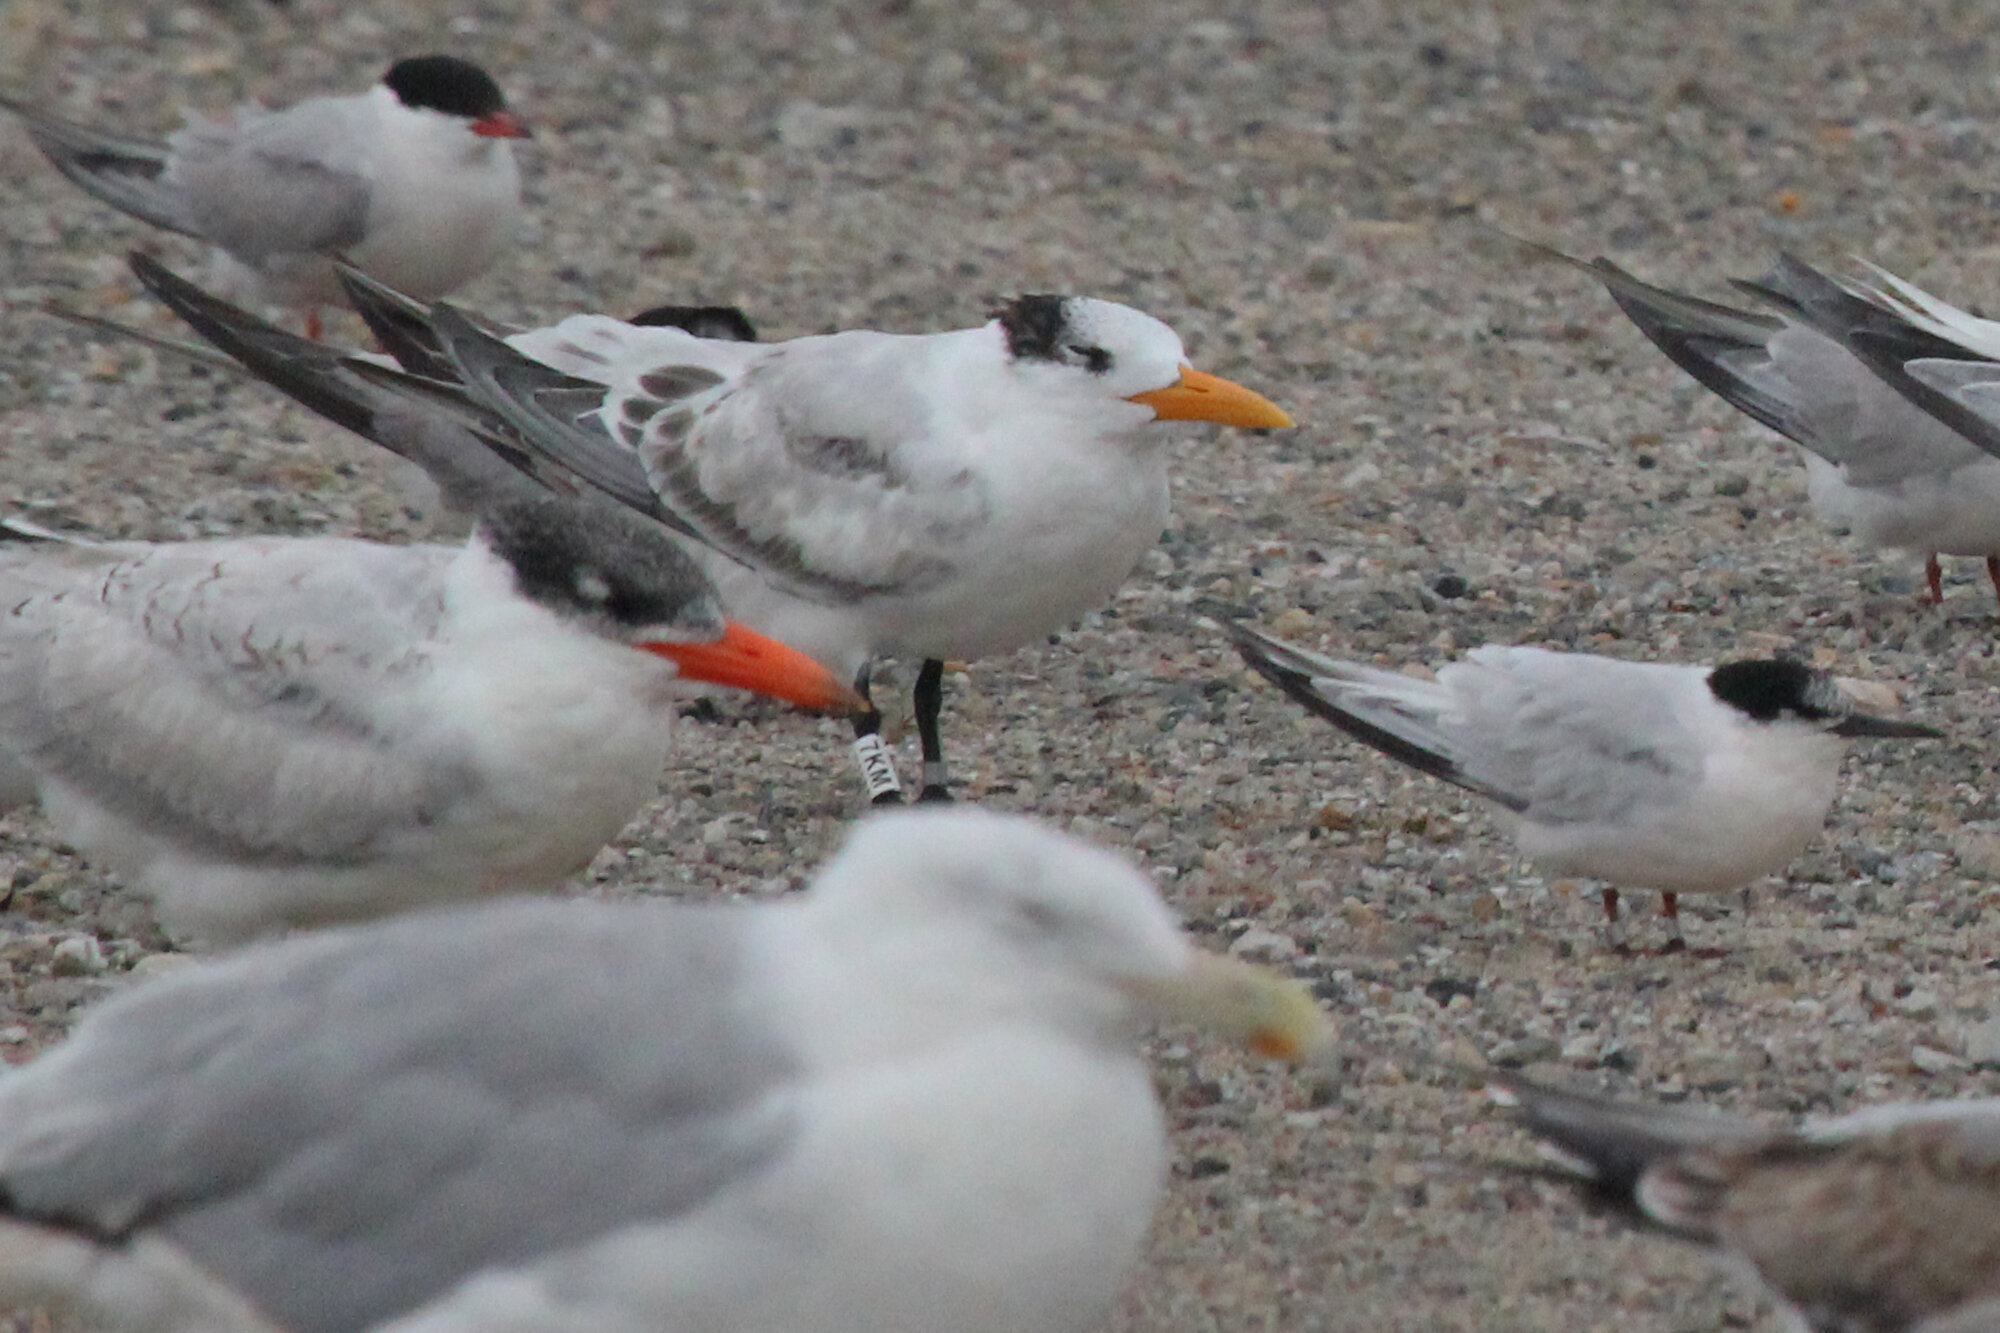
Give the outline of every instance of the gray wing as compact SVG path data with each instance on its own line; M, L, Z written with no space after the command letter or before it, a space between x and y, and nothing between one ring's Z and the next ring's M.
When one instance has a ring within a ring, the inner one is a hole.
M1677 724L1670 700L1648 685L1645 669L1601 658L1528 649L1484 648L1441 670L1436 683L1311 653L1237 625L1228 630L1248 663L1313 712L1392 758L1487 797L1539 823L1558 824L1616 818L1631 809L1673 800L1700 774L1702 755Z
M1394 759L1520 811L1528 799L1474 777L1463 768L1451 736L1439 724L1439 715L1450 701L1436 685L1306 651L1233 622L1223 627L1249 665L1314 714Z
M813 368L797 366L788 347L755 349L597 317L577 317L514 341L535 350L566 339L580 343L566 358L582 379L528 358L440 305L432 323L458 365L470 393L509 419L522 433L587 476L608 475L622 488L628 459L640 461L654 508L666 510L671 524L800 598L834 604L932 587L952 573L955 552L989 514L983 484L969 469L922 477L902 461L902 446L928 415L893 385L871 395L847 385L851 413L838 425L814 418ZM689 357L687 365L654 352L664 338ZM605 486L615 498L632 503L620 489Z
M572 495L588 490L573 473L549 466L503 418L467 400L454 383L394 371L367 357L347 354L324 344L292 335L186 281L149 257L135 252L128 259L138 279L209 342L227 354L221 363L250 372L311 409L422 467L450 503L466 514L481 514L505 500L549 492ZM158 343L148 335L106 320L92 322L119 334Z
M166 177L170 153L166 144L138 137L121 135L57 117L15 99L0 96L0 105L20 116L31 138L57 170L96 198L156 226L189 235L200 236L201 227L190 214L180 188Z
M361 1329L422 1303L479 1270L518 1263L637 1221L679 1216L756 1169L788 1141L793 1055L777 1034L756 1028L756 1003L741 996L740 916L711 909L523 901L408 918L273 946L123 996L90 1018L66 1047L0 1082L0 1182L10 1212L111 1238L156 1228L294 1333Z
M1859 478L1855 464L1876 469L1882 479L1862 484L1887 484L1915 472L1960 467L1984 454L2000 454L2000 423L1954 391L1965 374L1991 381L1996 369L1988 357L1907 317L1892 305L1847 288L1790 255L1782 255L1762 282L1735 284L1777 307L1799 326L1811 329L1864 366L1871 378L1856 379L1851 369L1841 369L1854 402L1844 416L1831 417L1829 434L1845 433L1855 456L1849 468L1850 478Z
M1678 719L1672 690L1661 687L1668 673L1686 670L1528 648L1486 647L1439 672L1452 695L1451 714L1440 723L1451 737L1460 766L1472 779L1513 794L1524 817L1542 825L1618 820L1635 810L1670 806L1682 799L1703 774L1703 752Z
M691 517L710 542L746 558L778 586L805 589L820 600L853 601L876 595L917 593L952 576L957 551L988 515L983 483L968 469L930 478L907 465L902 445L926 420L920 406L877 398L862 419L837 425L814 418L810 393L789 393L802 379L787 376L788 349L777 349L746 374L711 391L680 395L657 371L635 378L602 413L640 454L655 490L666 504Z
M1553 1166L1598 1201L1640 1221L1692 1239L1715 1240L1714 1219L1710 1211L1682 1210L1662 1217L1640 1197L1641 1186L1650 1174L1696 1148L1765 1144L1773 1132L1751 1121L1696 1108L1626 1101L1543 1083L1503 1070L1487 1074L1489 1097L1517 1112L1525 1127L1544 1144Z
M235 124L196 122L170 136L167 181L182 197L184 210L199 235L252 265L269 256L307 252L331 253L353 246L364 237L372 186L360 160L361 104L352 98L310 101L280 112L240 110Z
M437 625L442 570L457 553L449 548L394 548L330 539L268 539L147 547L124 544L0 555L0 745L24 765L184 844L275 862L358 855L412 822L431 821L476 783L469 759L408 739L428 721L411 706L407 689L429 670L424 644Z
M1581 266L1601 280L1621 309L1672 361L1733 406L1827 460L1844 466L1849 483L1866 487L1891 486L1915 474L1942 472L1980 460L1984 448L1966 435L1975 414L1931 400L1915 401L1924 388L1882 355L1867 355L1859 343L1884 324L1877 310L1799 262L1785 258L1763 283L1738 285L1785 312L1784 320L1755 314L1645 284L1606 259Z

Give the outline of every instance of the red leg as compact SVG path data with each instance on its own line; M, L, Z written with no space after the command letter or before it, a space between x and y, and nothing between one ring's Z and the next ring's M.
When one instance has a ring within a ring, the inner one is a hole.
M1608 887L1600 891L1606 919L1606 939L1611 952L1621 955L1629 955L1631 951L1619 918L1619 890Z
M1943 598L1941 585L1942 573L1940 562L1936 553L1929 553L1926 557L1925 571L1928 590L1928 603L1936 607L1942 604Z
M313 308L308 313L305 320L304 334L306 338L315 342L322 341L324 332L322 320L318 308Z
M1668 923L1671 933L1664 952L1676 952L1686 949L1686 944L1680 921L1678 894L1671 892L1662 892L1662 917Z
M1996 597L2000 597L2000 555L1989 554L1985 559L1985 563L1989 578L1996 591Z

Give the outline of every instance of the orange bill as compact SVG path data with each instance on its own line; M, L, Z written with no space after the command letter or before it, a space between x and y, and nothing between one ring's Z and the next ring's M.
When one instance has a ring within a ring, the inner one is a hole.
M645 641L636 646L675 662L682 679L748 690L816 710L848 714L864 710L866 704L854 690L809 656L730 620L720 640L704 643Z
M492 112L474 121L471 127L475 134L484 137L507 138L530 138L534 137L529 127L512 110L503 109Z
M1130 396L1129 401L1152 407L1159 419L1209 421L1242 427L1282 428L1295 426L1293 418L1266 398L1231 381L1183 365L1179 381L1164 388Z

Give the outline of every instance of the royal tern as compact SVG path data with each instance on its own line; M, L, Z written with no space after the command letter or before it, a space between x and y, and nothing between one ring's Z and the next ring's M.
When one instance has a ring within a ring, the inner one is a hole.
M532 449L610 495L698 539L731 615L798 646L865 687L868 664L888 655L923 659L914 697L923 756L922 800L948 797L938 720L944 662L1008 652L1042 638L1107 599L1157 538L1169 514L1165 455L1155 423L1185 419L1259 428L1291 426L1291 418L1259 394L1190 367L1179 337L1163 322L1121 304L1079 297L1019 296L979 328L917 336L855 331L762 344L709 340L593 315L499 339L453 308L424 306L349 277L355 306L415 374L456 373L468 394L509 419ZM857 724L857 750L876 799L900 798L894 771L869 719Z
M219 944L278 927L369 915L480 893L547 887L578 869L656 792L682 680L749 688L812 707L852 710L861 701L814 661L723 619L712 585L665 532L599 497L554 495L476 445L465 427L378 391L321 346L244 317L234 355L420 464L477 524L467 546L391 546L340 538L260 538L166 544L41 542L0 546L0 789L20 797L24 769L64 836L154 900L167 928Z
M426 307L345 271L356 307L429 395L449 382L512 429L504 452L517 466L563 473L692 538L732 617L797 646L866 688L868 664L885 655L922 657L915 707L924 758L922 799L948 798L938 721L944 661L1009 651L1059 628L1109 596L1159 534L1169 512L1164 452L1149 427L1158 421L1201 420L1253 427L1286 427L1292 420L1261 395L1188 366L1179 338L1163 322L1113 302L1054 296L1019 297L981 328L919 336L854 331L761 345L587 315L501 339L451 306ZM872 708L857 724L856 750L876 800L900 800L900 789ZM150 286L179 281L138 256L134 268Z
M1301 983L1193 948L1146 878L1122 859L1015 817L932 809L869 819L803 895L784 901L700 904L515 901L444 910L269 944L120 995L88 1016L66 1046L0 1079L0 1300L14 1309L57 1295L145 1332L540 1333L697 1329L726 1333L1085 1333L1105 1322L1145 1236L1167 1167L1164 1124L1136 1038L1151 1022L1191 1022L1270 1057L1323 1061L1335 1031Z
M401 290L432 298L455 289L488 269L513 238L520 205L519 175L510 140L530 134L486 71L456 56L426 55L400 60L365 94L314 98L278 111L246 106L224 121L195 118L161 143L63 120L17 99L3 99L58 170L96 197L141 220L209 242L217 249L219 282L236 298L304 311L310 337L319 335L318 307L344 299L328 257L334 254Z
M1597 1197L1645 1224L1712 1247L1736 1270L1753 1274L1800 1328L1821 1333L1973 1333L2000 1328L2000 1099L1881 1105L1784 1129L1684 1107L1624 1102L1544 1085L1512 1074L1494 1074L1488 1089L1497 1102L1517 1108L1530 1131L1547 1143L1559 1172L1575 1178Z
M1928 330L1906 317L1917 309L1877 297L1866 286L1838 282L1790 256L1782 256L1762 282L1734 284L1778 313L1762 315L1647 285L1604 258L1586 261L1546 250L1596 276L1631 320L1676 364L1729 403L1795 442L1806 470L1809 501L1824 521L1869 545L1922 552L1930 601L1942 602L1940 554L1981 557L2000 596L2000 457L2000 411L1990 423L1922 379L1922 365L1984 359L1947 339L1950 316L1969 326L1985 324L1878 270L1878 277L1942 315ZM1986 377L2000 380L2000 367L1986 361Z
M1312 653L1236 624L1225 628L1249 665L1311 711L1388 756L1502 805L1522 853L1550 872L1601 879L1606 915L1616 925L1619 888L1659 892L1678 947L1678 895L1737 889L1785 865L1820 830L1832 801L1845 737L1939 737L1933 727L1859 712L1831 676L1789 660L1742 660L1711 667L1639 663L1525 647L1481 646L1426 680Z

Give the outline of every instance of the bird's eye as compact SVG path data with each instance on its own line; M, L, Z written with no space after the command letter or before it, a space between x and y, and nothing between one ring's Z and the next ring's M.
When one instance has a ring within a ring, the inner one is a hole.
M1077 358L1086 370L1093 374L1104 374L1111 368L1113 358L1110 353L1101 347L1085 344L1072 344L1066 349Z
M585 602L600 605L608 603L612 598L614 590L609 580L595 570L584 568L577 571L575 577L575 586L578 597Z
M1064 915L1050 904L1034 900L1025 900L1014 905L1017 919L1034 934L1053 934L1064 925Z

